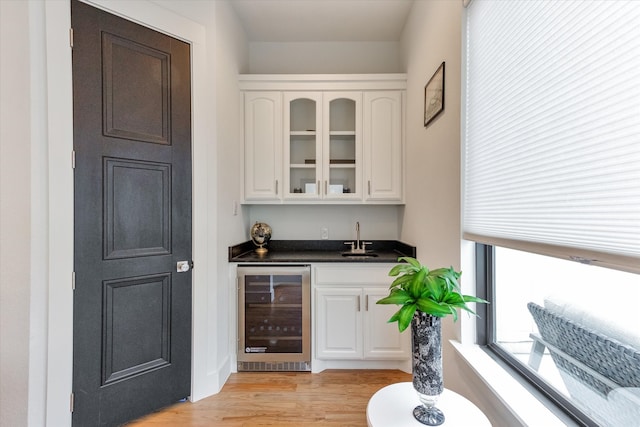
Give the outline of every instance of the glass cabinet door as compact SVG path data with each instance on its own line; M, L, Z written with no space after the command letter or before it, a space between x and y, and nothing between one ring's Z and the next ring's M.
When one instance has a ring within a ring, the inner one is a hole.
M360 199L362 195L362 159L361 135L362 131L362 94L358 92L292 92L284 94L284 117L285 141L284 153L285 165L285 199L328 199L341 200Z
M336 92L324 94L324 138L323 154L324 158L322 191L325 199L356 199L361 197L361 131L362 127L361 120L362 115L361 108L362 94L357 92Z
M285 93L285 117L284 121L285 135L285 197L292 199L307 198L316 199L321 197L322 149L321 129L322 101L322 94L311 92L299 93Z

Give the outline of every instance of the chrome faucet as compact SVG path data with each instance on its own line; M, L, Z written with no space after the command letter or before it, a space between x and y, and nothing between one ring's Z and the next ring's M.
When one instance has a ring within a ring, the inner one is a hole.
M354 243L353 241L349 242L344 242L345 245L350 245L350 252L356 254L364 254L366 251L366 245L373 243L369 242L360 241L360 226L359 221L356 224L356 240Z

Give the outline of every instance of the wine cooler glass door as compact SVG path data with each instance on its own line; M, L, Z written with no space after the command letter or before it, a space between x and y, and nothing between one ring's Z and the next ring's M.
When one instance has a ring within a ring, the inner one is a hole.
M238 267L239 286L238 361L301 362L310 360L310 275L308 266L281 267Z

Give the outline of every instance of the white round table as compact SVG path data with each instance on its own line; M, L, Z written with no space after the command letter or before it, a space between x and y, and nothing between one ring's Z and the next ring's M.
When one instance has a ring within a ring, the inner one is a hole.
M389 385L376 392L369 401L367 408L367 421L369 427L420 427L425 425L414 419L413 410L420 402L411 382L403 382ZM491 423L481 410L466 398L446 388L435 406L445 414L445 422L441 426L452 427L458 426L463 427L481 427L485 426L491 427Z

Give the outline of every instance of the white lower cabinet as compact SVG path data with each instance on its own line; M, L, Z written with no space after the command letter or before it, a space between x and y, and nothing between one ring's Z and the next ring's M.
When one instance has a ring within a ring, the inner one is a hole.
M407 361L410 357L410 337L408 332L400 333L396 323L388 323L389 319L399 307L392 305L377 305L377 301L387 295L390 282L388 272L392 265L351 264L342 266L315 266L314 301L315 356L318 360ZM374 367L384 367L379 364Z
M388 321L392 316L400 307L395 305L384 305L376 304L376 301L385 297L388 295L388 284L383 287L367 288L363 289L363 293L365 300L365 320L363 324L364 328L364 358L369 359L404 359L410 357L410 331L399 333L397 322L389 323Z
M318 358L325 359L360 359L363 355L363 337L362 333L363 323L361 308L361 300L362 290L358 288L346 288L323 287L316 289L316 353Z

